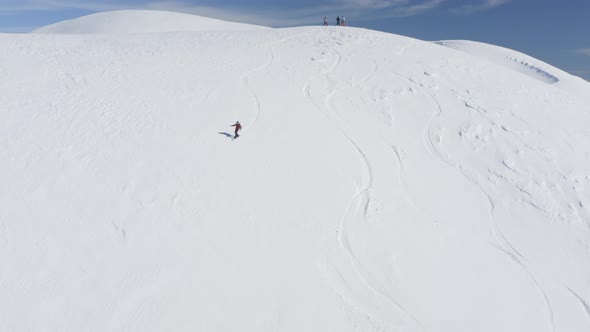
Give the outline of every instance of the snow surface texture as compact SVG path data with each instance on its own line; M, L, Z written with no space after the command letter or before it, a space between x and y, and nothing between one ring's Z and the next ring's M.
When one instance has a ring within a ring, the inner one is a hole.
M548 71L556 80L543 80L465 52L401 36L347 27L305 27L299 28L112 35L0 35L1 110L0 129L0 294L0 331L532 331L590 331L590 89L590 85L561 71ZM245 125L241 137L233 142L229 137L236 119ZM81 18L71 31L83 31L89 24Z

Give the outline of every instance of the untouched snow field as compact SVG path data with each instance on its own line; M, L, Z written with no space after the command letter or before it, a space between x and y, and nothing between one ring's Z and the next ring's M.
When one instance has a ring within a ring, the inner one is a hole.
M0 331L468 331L590 332L590 84L524 55L513 63L538 68L537 73L505 64L516 52L488 45L447 41L445 46L386 33L348 27L307 27L283 29L251 29L195 16L191 31L163 23L162 34L146 26L145 12L116 12L91 16L38 30L47 34L0 35L0 159L0 295ZM228 136L236 119L245 125L241 137L233 142ZM111 17L129 25L115 25L120 33L109 34L102 24ZM177 21L176 13L151 13L166 21Z

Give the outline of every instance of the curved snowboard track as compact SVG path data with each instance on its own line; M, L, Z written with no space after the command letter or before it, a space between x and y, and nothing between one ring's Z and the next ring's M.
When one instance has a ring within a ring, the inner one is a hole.
M325 102L326 110L315 102L311 92L311 83L315 80L323 76L328 77L342 63L343 55L332 46L331 50L338 59L333 66L322 72L314 76L303 86L302 91L307 100L329 121L335 120L338 124L340 132L358 154L367 174L360 177L364 179L359 191L352 196L344 215L341 219L338 234L338 241L342 250L348 258L350 263L358 277L367 289L373 293L383 298L392 305L400 310L414 322L420 326L419 320L415 317L387 292L380 289L369 281L368 272L364 271L360 262L350 244L348 232L348 223L353 219L355 214L360 214L360 218L366 217L371 199L369 193L373 184L373 173L371 164L366 154L348 131L344 124L344 120ZM325 99L335 92L335 87L331 84L330 89L331 90L322 95ZM370 73L368 80L375 72L375 70ZM340 273L337 274L344 279Z
M452 163L448 158L443 156L441 152L437 149L432 138L431 132L432 124L443 114L443 109L438 99L420 83L419 88L425 94L430 97L435 104L437 109L433 114L424 133L425 141L427 141L426 147L435 157L455 170L459 173L470 183L478 189L486 198L489 208L488 212L492 233L499 246L498 249L504 253L522 269L542 296L547 313L551 331L555 332L556 328L553 307L546 292L534 276L530 270L520 259L526 260L526 258L516 250L499 229L496 222L495 211L495 205L489 193L466 171L460 165ZM412 79L408 78L407 79L414 82Z
M581 296L576 292L569 287L564 285L565 288L577 299L584 310L585 313L588 319L589 321L590 319L590 304Z
M310 33L316 30L312 30L297 34L280 39L274 42L269 45L265 45L268 52L268 60L263 64L248 71L241 75L240 80L241 84L245 87L252 96L254 100L255 104L255 110L256 114L254 118L249 125L248 128L244 128L244 133L250 128L257 122L261 115L261 105L260 100L258 96L254 90L250 87L249 82L249 76L257 72L265 70L271 66L275 58L274 52L274 48L280 44L290 39L293 39Z

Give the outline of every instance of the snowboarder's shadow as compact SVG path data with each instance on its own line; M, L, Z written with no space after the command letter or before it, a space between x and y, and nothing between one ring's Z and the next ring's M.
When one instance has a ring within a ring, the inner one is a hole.
M223 135L229 138L233 139L234 137L235 136L231 134L226 132L218 132L218 134Z

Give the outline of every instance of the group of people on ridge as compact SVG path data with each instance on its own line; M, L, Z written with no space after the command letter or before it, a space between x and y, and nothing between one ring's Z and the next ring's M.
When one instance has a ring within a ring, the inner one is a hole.
M344 16L337 16L336 21L336 25L339 26L346 26L346 20ZM328 26L329 25L327 19L328 21L327 17L324 17L323 21L323 25L326 26Z

